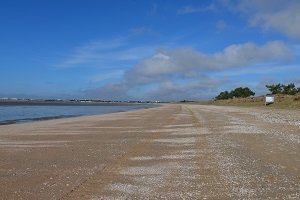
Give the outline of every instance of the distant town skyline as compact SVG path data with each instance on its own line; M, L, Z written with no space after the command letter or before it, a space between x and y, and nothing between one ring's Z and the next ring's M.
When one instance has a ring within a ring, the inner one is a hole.
M216 96L220 91L231 90L238 86L249 87L258 95L267 93L266 84L294 83L300 88L300 0L239 0L191 1L157 0L141 1L127 0L97 1L69 0L55 1L13 0L0 2L0 22L1 26L0 37L0 97L81 99L174 101L181 100L208 100Z

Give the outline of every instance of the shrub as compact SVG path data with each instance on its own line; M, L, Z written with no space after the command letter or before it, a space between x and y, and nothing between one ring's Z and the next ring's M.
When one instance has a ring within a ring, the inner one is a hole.
M229 92L227 91L222 92L217 96L214 98L217 100L232 99L230 98L237 97L235 98L246 97L253 96L256 94L247 87L244 88L240 87L239 87Z

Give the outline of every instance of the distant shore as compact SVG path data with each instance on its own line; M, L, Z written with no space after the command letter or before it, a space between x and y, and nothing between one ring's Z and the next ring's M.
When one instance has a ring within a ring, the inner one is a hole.
M50 105L57 106L125 106L135 104L133 105L140 104L148 104L151 102L106 102L100 101L102 102L92 101L70 101L44 100L0 100L0 106L17 106L21 105L36 106L52 106Z

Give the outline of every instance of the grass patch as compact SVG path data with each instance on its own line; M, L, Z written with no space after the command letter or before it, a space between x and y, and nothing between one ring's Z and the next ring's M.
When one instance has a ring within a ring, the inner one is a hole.
M220 100L204 102L185 102L185 104L211 105L224 106L231 106L260 107L265 107L265 96L261 96L257 97L237 98L225 100ZM281 94L275 95L275 103L273 104L268 105L267 107L273 108L290 109L300 109L300 95L299 93L296 95L285 95Z

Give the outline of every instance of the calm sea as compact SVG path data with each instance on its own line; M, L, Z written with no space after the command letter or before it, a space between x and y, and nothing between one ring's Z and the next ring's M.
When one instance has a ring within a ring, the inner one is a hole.
M128 111L131 110L148 108L155 107L155 105L147 104L134 104L132 105L120 105L106 106L108 105L102 106L52 106L54 105L48 106L0 106L0 125L16 123L22 123L27 122L44 120L61 118L70 117L90 115L104 114L108 113Z

